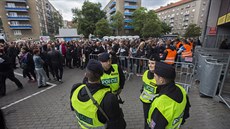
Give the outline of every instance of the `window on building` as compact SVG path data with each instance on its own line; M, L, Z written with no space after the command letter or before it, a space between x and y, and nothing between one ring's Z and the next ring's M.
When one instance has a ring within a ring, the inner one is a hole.
M14 35L22 35L21 30L15 30L13 31Z
M15 7L15 3L7 3L7 6L10 7Z
M20 23L17 21L11 21L10 23L13 25L18 25Z
M9 12L9 16L17 16L17 13L15 12Z

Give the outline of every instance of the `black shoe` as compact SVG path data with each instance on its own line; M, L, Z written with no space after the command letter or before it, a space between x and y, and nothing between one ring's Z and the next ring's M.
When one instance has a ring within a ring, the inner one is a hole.
M42 87L47 87L52 85L47 84L46 85L42 85Z
M42 88L44 86L40 85L42 86L38 86L38 88Z
M17 91L18 90L20 90L24 88L25 87L22 86L18 87Z

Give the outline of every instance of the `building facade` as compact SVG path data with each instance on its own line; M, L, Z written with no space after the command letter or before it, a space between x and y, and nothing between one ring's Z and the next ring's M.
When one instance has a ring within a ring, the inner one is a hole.
M181 1L173 3L168 4L167 6L163 6L155 10L160 20L166 23L172 27L172 33L177 34L183 35L184 34L186 29L189 25L190 24L196 24L203 29L204 25L205 25L208 6L209 0L181 0Z
M62 23L62 17L58 11L54 8L48 0L3 0L5 1L0 1L0 15L2 20L4 32L5 32L7 37L8 41L21 40L38 40L40 36L45 35L54 36L58 30ZM57 26L58 27L56 32L55 30ZM55 18L57 19L59 20L55 20Z
M203 43L203 47L215 48L219 48L220 45L223 40L228 39L227 43L230 44L230 0L210 0L210 3L207 20L207 24L205 25L206 29L205 29L203 38L202 39Z
M140 7L141 7L141 0L111 0L106 6L104 9L105 13L106 12L107 19L111 24L112 20L111 17L117 13L115 12L119 12L118 11L122 13L124 17L124 25L122 33L122 35L132 35L134 34L134 30L133 25L132 27L129 23L133 21L132 19L132 15L134 11Z

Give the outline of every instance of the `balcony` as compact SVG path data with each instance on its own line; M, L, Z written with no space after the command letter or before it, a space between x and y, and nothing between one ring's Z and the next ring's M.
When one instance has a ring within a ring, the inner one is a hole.
M174 23L174 20L171 20L168 22L173 23Z
M125 0L125 2L136 3L137 3L137 0Z
M6 0L6 2L13 2L22 3L26 3L28 1L24 0Z
M5 9L8 11L15 11L24 12L28 12L29 7L27 6L28 7L24 6L14 6L16 7L5 6Z
M32 29L32 26L29 24L10 24L10 29Z
M125 19L124 22L129 23L134 21L131 19Z
M189 13L184 13L184 16L189 16Z
M133 12L124 12L124 15L127 16L132 16Z
M113 8L116 4L116 2L112 2L109 7L109 8Z
M189 18L187 17L182 19L184 20L182 21L189 21Z
M126 25L125 24L124 29L130 29L128 30L133 29L135 28L132 26Z
M30 17L27 15L18 15L16 16L8 16L8 20L12 20L17 21L19 20L24 21L22 20L27 21L25 20L30 20Z
M134 9L134 10L138 8L138 6L125 5L124 8L125 9Z
M116 12L116 8L115 7L113 8L108 12L111 14L115 12Z

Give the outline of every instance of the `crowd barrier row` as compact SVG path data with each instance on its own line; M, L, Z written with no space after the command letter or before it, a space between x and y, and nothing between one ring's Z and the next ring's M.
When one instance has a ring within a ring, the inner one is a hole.
M195 73L195 79L199 81L199 90L202 96L204 95L209 97L218 98L223 102L230 108L230 75L229 71L230 67L229 68L230 58L230 51L228 50L223 50L212 48L196 48L195 51L194 57Z
M135 75L141 77L146 70L148 70L148 62L149 60L145 58L140 58L124 56L119 56L118 55L117 62L122 68L126 76L126 79L129 80ZM190 63L182 62L175 62L174 65L176 72L176 83L179 84L184 87L187 92L188 92L190 87L192 86L194 74L194 64ZM98 59L98 55L96 54L90 54L89 59Z

